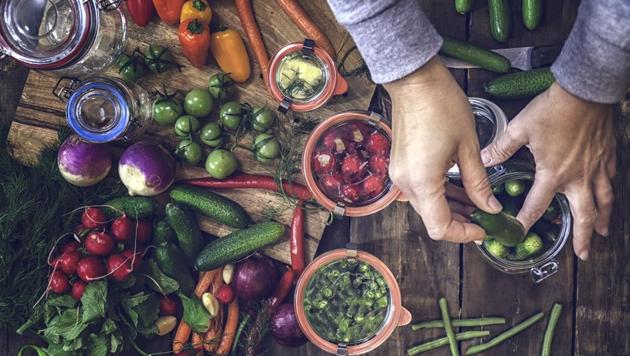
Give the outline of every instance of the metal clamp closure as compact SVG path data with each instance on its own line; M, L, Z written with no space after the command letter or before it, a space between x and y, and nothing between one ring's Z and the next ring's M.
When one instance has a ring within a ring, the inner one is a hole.
M303 43L303 50L302 48L303 55L311 55L313 52L315 46L315 42L311 39L306 38Z
M343 344L338 344L337 348L336 353L337 356L347 356L348 354L347 345Z
M0 48L0 60L1 60L8 56L9 53L8 50L4 49L5 48Z
M65 102L70 98L73 92L77 89L81 82L80 80L75 78L69 77L61 77L57 82L53 89L52 88L52 93L62 101Z
M110 11L115 10L119 7L123 0L98 0L97 3L97 7L99 10Z
M334 208L333 213L335 216L342 217L345 215L345 210L346 210L345 206L340 203L337 203Z
M280 103L278 108L277 110L282 113L287 113L289 110L292 103L292 100L289 98L285 97Z
M539 267L535 267L531 269L531 277L535 283L539 283L548 278L554 274L559 271L559 263L555 261L551 261L546 263Z
M349 258L357 258L358 256L358 245L354 243L347 243L346 246L346 256Z
M371 111L369 114L370 120L371 121L376 123L382 121L384 117L379 113Z

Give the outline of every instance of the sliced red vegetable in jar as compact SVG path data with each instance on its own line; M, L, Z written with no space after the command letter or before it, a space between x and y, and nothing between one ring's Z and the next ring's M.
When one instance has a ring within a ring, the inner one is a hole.
M80 300L84 292L85 288L87 284L84 282L80 280L76 280L72 286L71 292L71 296L76 300Z
M341 168L341 172L346 183L353 183L361 180L367 171L367 162L363 161L359 155L355 154L350 154L344 158Z
M336 164L336 159L334 155L330 153L324 152L316 153L313 159L313 168L316 174L323 174L332 173L335 168Z
M54 271L50 277L50 284L49 289L54 292L58 294L63 294L69 291L70 287L68 277L63 273L59 271Z
M107 273L109 277L119 282L124 282L130 277L131 273L131 269L127 259L125 256L119 254L115 254L110 256L107 260Z
M373 197L381 193L384 189L384 183L383 178L376 176L369 176L362 184L362 193L367 197Z
M339 197L341 192L342 179L341 175L337 174L332 174L334 175L329 175L321 177L320 184L324 192L329 196L335 197Z
M375 175L384 176L388 175L389 158L383 155L374 155L369 158L369 171Z
M385 155L389 154L390 144L389 140L380 132L375 132L370 135L366 144L366 148L369 153L373 155L382 154L380 155Z
M178 305L174 297L167 295L160 297L159 305L159 309L160 315L165 315L167 316L176 314Z
M77 251L69 251L59 256L58 261L59 261L58 268L66 274L71 275L75 273L77 269L77 265L79 261L82 257L81 253Z
M107 223L107 217L104 213L100 208L93 207L89 207L84 210L81 218L81 222L83 227L91 229L96 228L104 227Z
M86 256L79 261L77 265L77 274L79 278L85 282L90 282L98 278L102 277L105 273L105 269L103 264L101 260L93 256Z
M111 254L115 245L114 240L106 233L102 231L94 231L87 236L84 242L85 249L89 254L97 256L107 256Z
M342 196L347 202L351 203L356 202L360 200L361 192L358 186L354 184L345 184L342 188Z

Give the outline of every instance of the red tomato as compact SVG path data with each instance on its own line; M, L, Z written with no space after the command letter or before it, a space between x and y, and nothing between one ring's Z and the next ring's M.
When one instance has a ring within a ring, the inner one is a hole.
M123 282L127 280L131 274L131 269L126 257L118 254L114 254L109 257L107 261L107 274L109 274L109 277L119 282Z
M82 215L81 220L83 227L91 229L92 228L97 228L104 227L107 223L107 217L101 209L93 207L90 207L85 209Z
M132 241L135 231L135 221L127 216L123 215L112 222L111 229L111 233L113 238L118 242L126 243Z
M85 288L87 284L80 280L76 280L78 281L75 281L72 287L71 293L72 297L76 300L80 300L84 292Z
M367 162L363 161L357 154L350 154L344 158L343 163L342 161L341 171L345 182L349 183L353 183L363 178L366 172L367 168Z
M358 201L360 198L360 190L357 185L344 185L342 188L342 195L345 200L351 203L354 202Z
M369 176L362 184L362 194L368 197L373 197L381 193L384 189L384 183L382 178L377 176Z
M177 303L174 298L173 298L169 296L162 296L160 299L159 306L159 310L161 315L167 315L165 316L175 315L177 311Z
M101 231L96 231L89 234L84 242L84 245L88 253L93 255L100 256L107 256L111 254L113 250L115 244L113 239L106 233Z
M335 167L336 163L336 159L334 155L330 153L323 152L319 153L316 153L313 159L313 168L316 174L327 174L332 173Z
M137 243L147 243L151 239L152 229L152 225L150 221L146 219L138 219L137 222L137 228L135 223L131 225L135 231L133 232L137 234Z
M81 253L77 251L71 251L62 254L58 259L59 263L58 268L68 275L71 275L75 273L77 269L77 265L79 261L82 257Z
M342 179L339 174L332 174L334 175L329 175L321 177L320 184L323 190L326 194L337 198L340 194Z
M62 294L67 292L70 288L68 277L63 273L59 271L56 271L51 274L50 279L50 284L49 289L54 292L58 294Z
M79 261L77 265L77 274L79 278L85 282L90 282L97 278L102 276L105 274L105 270L103 264L101 260L93 256L86 256Z

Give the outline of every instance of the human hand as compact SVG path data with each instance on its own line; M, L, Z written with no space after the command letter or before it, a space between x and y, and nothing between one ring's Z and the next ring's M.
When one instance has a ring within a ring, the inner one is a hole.
M473 114L467 98L450 73L438 58L434 57L420 69L405 78L385 85L392 99L393 119L393 140L389 173L393 182L409 200L414 208L422 218L430 237L436 240L444 240L456 242L466 242L483 239L486 235L482 228L469 222L457 202L447 203L447 191L445 181L447 171L454 163L458 164L466 193L474 204L483 210L493 214L499 212L502 208L498 200L494 197L484 168L481 161Z
M615 140L611 105L601 104L586 101L572 95L555 83L549 89L535 98L509 123L506 134L495 143L485 148L482 154L484 165L489 166L498 164L506 160L525 144L529 144L536 163L535 180L517 217L528 230L539 219L551 202L556 192L563 193L567 197L574 220L573 227L573 245L576 256L585 261L588 257L591 237L594 230L604 236L608 235L608 225L612 209L613 195L611 181L616 171Z

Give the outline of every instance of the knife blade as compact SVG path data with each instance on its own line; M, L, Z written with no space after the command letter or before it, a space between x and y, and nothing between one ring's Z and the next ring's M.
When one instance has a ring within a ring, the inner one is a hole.
M501 55L502 55L510 61L512 67L525 71L537 68L551 65L560 53L562 48L562 45L554 45L550 46L533 46L496 49L491 51ZM452 68L468 69L473 68L479 68L478 66L455 58L444 56L442 55L441 57L447 67Z

